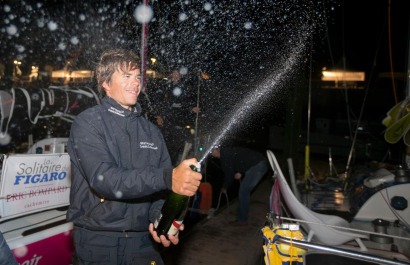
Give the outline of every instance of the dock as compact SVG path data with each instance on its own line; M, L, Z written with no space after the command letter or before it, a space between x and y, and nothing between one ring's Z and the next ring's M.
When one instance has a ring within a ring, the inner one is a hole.
M273 182L268 175L258 184L251 196L249 220L248 224L244 226L234 226L229 223L235 219L235 212L238 204L237 199L230 201L226 207L216 212L214 216L209 216L198 223L188 231L181 232L181 240L179 244L163 250L162 253L165 265L219 264L230 265L253 265L264 264L263 259L263 251L262 247L264 242L261 231L267 220L266 216L269 212L269 198Z

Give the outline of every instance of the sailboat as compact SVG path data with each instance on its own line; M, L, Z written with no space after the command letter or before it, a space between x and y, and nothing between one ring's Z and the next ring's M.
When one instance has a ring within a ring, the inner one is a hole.
M267 150L267 156L274 172L275 182L271 195L272 201L269 217L269 224L262 229L264 241L265 264L297 264L316 264L325 262L331 264L344 264L348 262L355 264L410 264L410 209L407 204L409 200L410 179L397 178L388 185L384 185L373 191L350 222L340 216L332 214L325 214L312 210L312 201L319 200L326 204L326 194L334 199L342 194L335 192L309 192L303 202L294 185L289 185L274 154L271 150ZM283 198L283 205L289 211L283 214L279 202L279 197ZM376 177L383 179L384 175L377 175Z

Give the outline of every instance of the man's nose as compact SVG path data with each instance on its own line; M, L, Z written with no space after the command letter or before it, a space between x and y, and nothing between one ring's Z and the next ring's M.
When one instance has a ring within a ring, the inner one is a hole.
M140 77L135 77L137 78L132 78L131 81L132 84L135 85L139 85L140 83Z

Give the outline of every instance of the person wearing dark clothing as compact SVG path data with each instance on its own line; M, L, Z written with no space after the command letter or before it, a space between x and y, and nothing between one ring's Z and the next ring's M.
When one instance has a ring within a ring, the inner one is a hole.
M193 140L193 135L190 130L194 128L196 114L200 112L200 108L196 100L196 92L193 86L189 83L188 78L182 76L178 70L174 70L167 81L163 86L152 89L149 94L153 102L156 124L161 128L171 157L172 165L178 164L186 142L192 144Z
M211 155L216 158L220 158L220 162L224 176L224 183L221 192L225 192L232 184L236 180L241 180L238 196L239 203L236 218L236 224L246 224L248 221L248 217L250 200L250 196L252 191L268 171L269 165L267 158L262 153L248 148L240 147L219 147L214 149L213 148Z
M142 110L142 115L147 119L157 125L161 130L163 135L166 131L162 131L163 125L163 108L165 98L164 95L164 81L161 79L147 79L147 86L145 91L141 91L138 101L141 106Z
M169 236L169 241L163 234L159 237L152 226L154 221L159 215L166 195L171 190L177 193L188 196L194 195L200 184L201 174L191 170L190 165L197 165L198 161L194 158L182 161L177 167L173 168L163 137L158 127L141 116L141 107L137 101L140 91L140 62L135 52L117 49L105 51L102 55L96 70L99 91L103 98L100 104L85 110L77 116L72 125L67 147L71 162L71 179L70 203L67 213L67 220L74 223L73 236L75 249L74 264L163 264L155 243L160 243L166 247L179 242L179 235Z

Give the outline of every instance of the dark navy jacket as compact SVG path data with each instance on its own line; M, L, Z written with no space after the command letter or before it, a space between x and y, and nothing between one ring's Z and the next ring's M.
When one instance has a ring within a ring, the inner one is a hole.
M126 110L111 98L105 97L100 105L94 106L78 115L72 125L67 149L71 159L72 181L70 197L70 204L67 214L67 220L78 226L97 231L147 231L149 223L153 222L159 213L164 201L164 191L171 189L172 167L170 158L162 135L158 127L141 116L141 109L138 103L133 111Z

